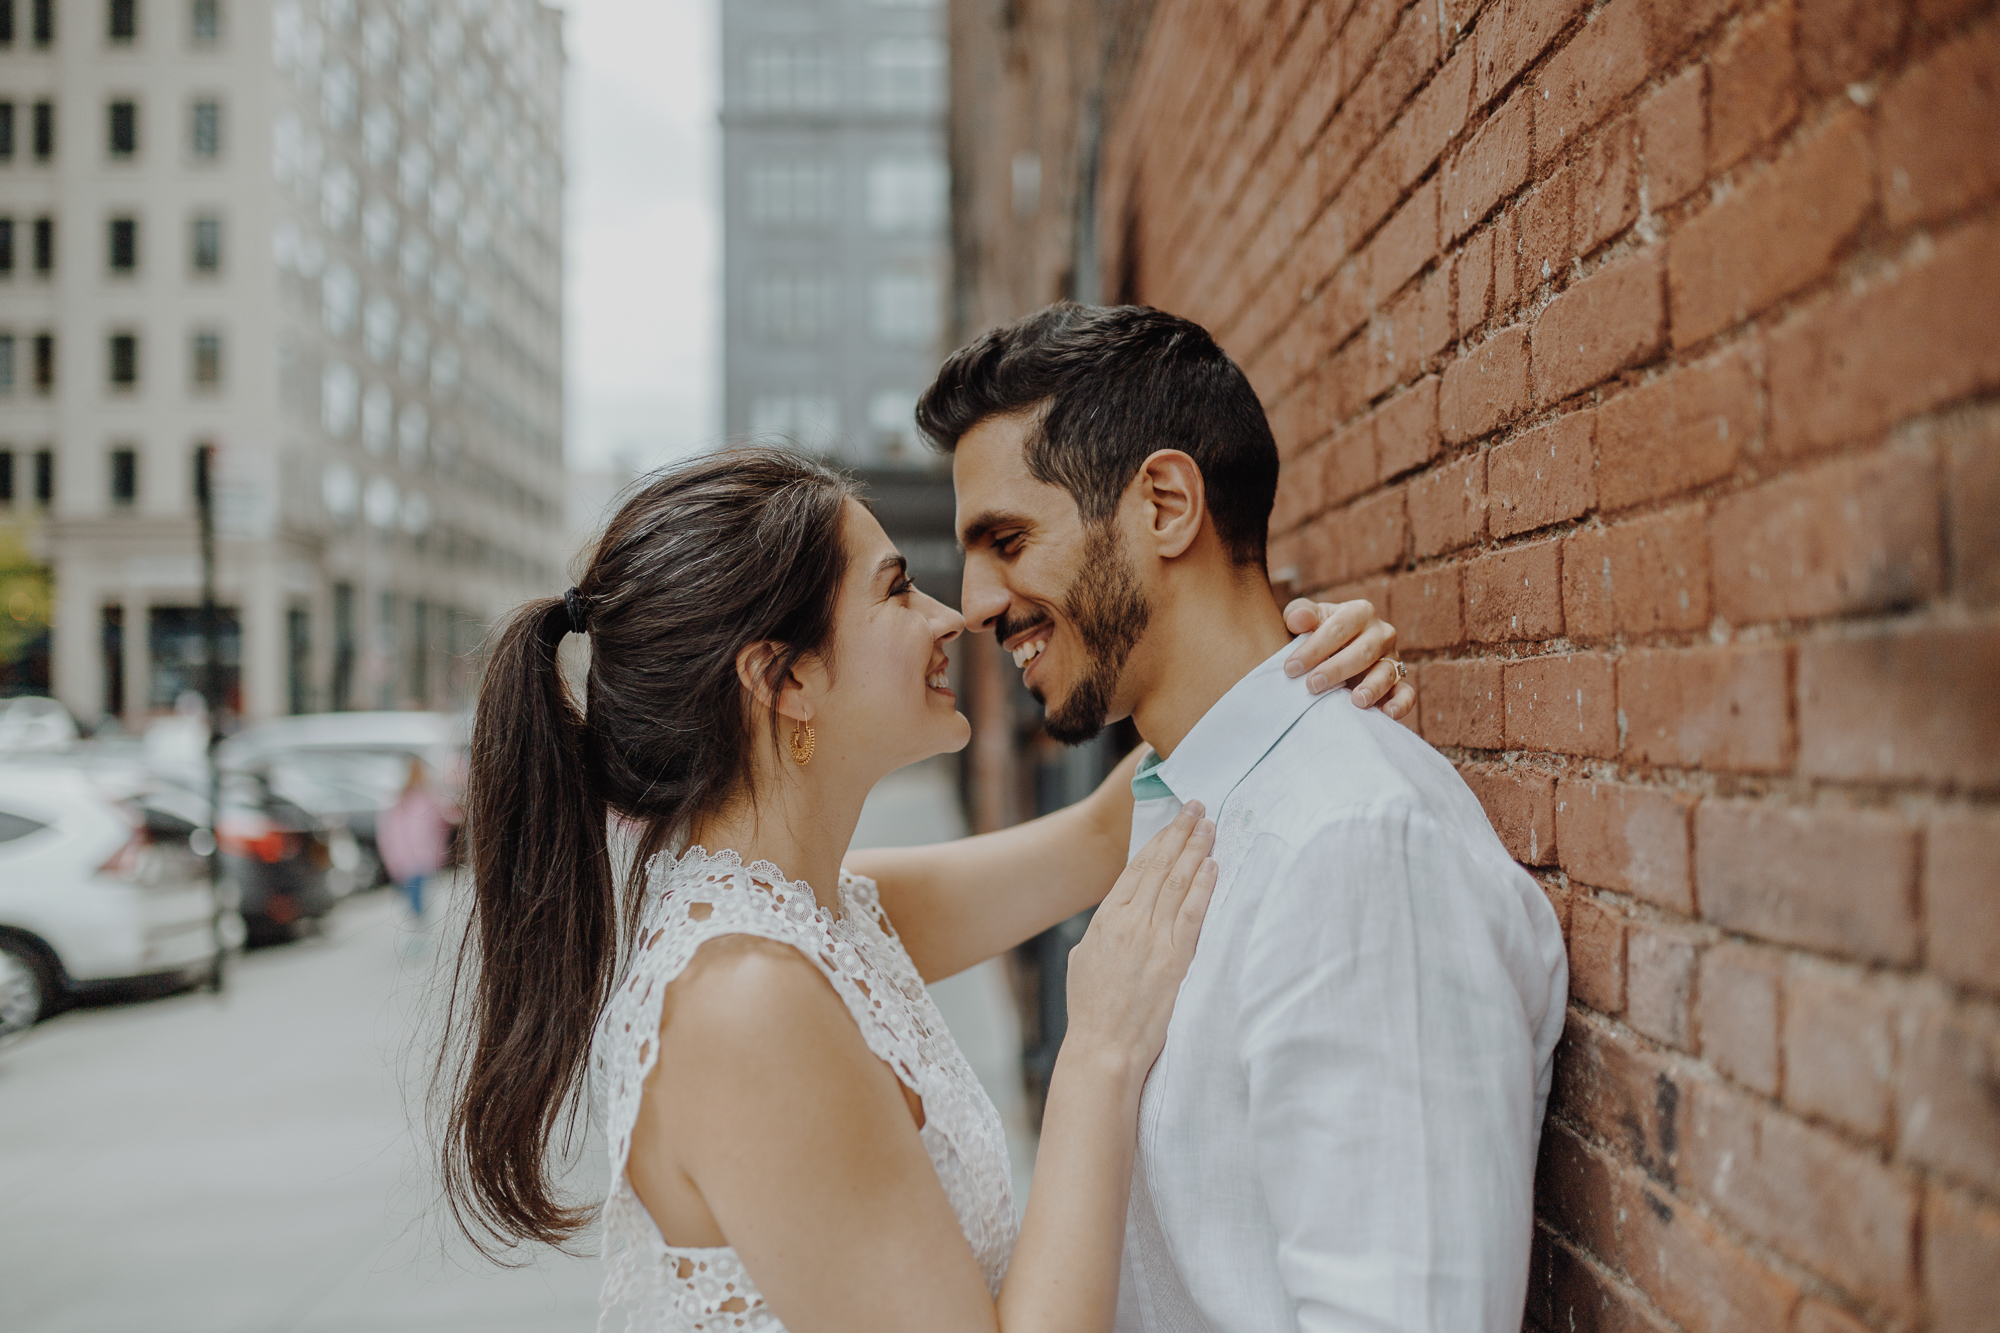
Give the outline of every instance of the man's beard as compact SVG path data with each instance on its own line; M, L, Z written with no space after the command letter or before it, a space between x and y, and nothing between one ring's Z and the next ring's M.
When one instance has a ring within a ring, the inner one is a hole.
M1143 634L1150 618L1150 607L1124 555L1119 535L1112 523L1092 525L1087 533L1079 573L1062 599L1061 611L1081 638L1087 660L1075 686L1052 707L1045 702L1045 732L1060 743L1075 745L1090 741L1104 728L1127 658Z

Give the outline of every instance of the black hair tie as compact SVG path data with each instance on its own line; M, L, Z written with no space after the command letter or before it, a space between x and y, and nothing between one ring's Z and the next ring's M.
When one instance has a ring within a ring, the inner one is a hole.
M588 603L575 586L571 586L563 596L571 632L581 635L588 634L587 618L588 612Z

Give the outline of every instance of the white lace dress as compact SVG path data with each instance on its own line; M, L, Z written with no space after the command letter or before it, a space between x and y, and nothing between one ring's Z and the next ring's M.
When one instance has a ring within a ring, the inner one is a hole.
M592 1055L592 1076L605 1114L612 1180L603 1216L606 1274L601 1297L600 1333L610 1333L620 1312L628 1333L784 1333L733 1249L669 1246L634 1192L625 1171L644 1081L656 1065L663 993L704 942L728 935L752 935L792 945L821 970L846 1005L869 1046L922 1101L926 1119L920 1136L989 1287L997 1294L1017 1232L1004 1132L996 1109L963 1056L882 909L873 881L842 872L837 917L819 907L809 886L789 881L769 861L744 865L733 851L709 853L697 846L678 858L662 855L650 867L635 951L598 1024Z

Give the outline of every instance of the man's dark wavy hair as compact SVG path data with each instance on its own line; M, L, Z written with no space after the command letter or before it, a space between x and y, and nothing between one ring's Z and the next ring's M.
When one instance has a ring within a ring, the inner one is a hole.
M1200 325L1146 306L1086 306L1063 301L984 334L949 357L917 405L917 424L934 446L950 454L968 431L991 417L1032 410L1039 416L1024 449L1031 476L1069 491L1086 524L1110 519L1126 487L1150 453L1169 448L1186 452L1202 470L1209 514L1235 565L1262 566L1279 469L1276 444L1258 398L1242 372Z

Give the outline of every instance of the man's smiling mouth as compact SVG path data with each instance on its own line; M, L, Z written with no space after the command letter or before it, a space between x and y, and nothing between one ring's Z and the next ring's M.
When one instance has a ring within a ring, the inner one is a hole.
M1017 668L1024 668L1046 648L1048 640L1045 633L1019 645L1012 650L1013 661Z

